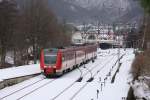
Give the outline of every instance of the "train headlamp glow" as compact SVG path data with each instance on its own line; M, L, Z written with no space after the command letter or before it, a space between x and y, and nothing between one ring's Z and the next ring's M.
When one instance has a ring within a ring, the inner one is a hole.
M46 68L50 68L52 66L43 66Z
M44 66L44 68L56 68L56 66L54 66L46 65L48 66Z
M56 66L53 66L53 68L56 68Z

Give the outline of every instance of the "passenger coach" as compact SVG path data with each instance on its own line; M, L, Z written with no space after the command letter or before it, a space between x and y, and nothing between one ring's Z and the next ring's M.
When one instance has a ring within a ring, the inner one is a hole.
M87 46L70 47L62 49L53 48L47 49L45 49L41 50L40 61L40 66L42 71L46 77L49 76L58 76L62 75L67 72L68 72L73 69L79 67L81 65L86 63L91 60L92 60L93 62L96 57L97 45L85 45Z

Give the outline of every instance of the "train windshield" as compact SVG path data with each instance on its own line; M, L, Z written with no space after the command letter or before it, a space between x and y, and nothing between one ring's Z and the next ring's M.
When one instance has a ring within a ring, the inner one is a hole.
M56 55L46 55L45 54L44 59L45 64L56 64Z

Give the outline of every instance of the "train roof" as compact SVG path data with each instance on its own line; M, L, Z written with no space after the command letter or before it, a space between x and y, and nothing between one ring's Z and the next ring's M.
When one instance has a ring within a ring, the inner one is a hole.
M59 51L58 50L66 51L67 50L73 50L74 48L74 50L83 48L88 47L92 47L96 46L96 44L92 45L94 44L87 44L89 45L84 45L80 46L82 45L78 46L74 46L62 47L52 48L48 48L44 49L44 52L51 52L55 53Z
M52 53L57 53L58 49L59 48L48 48L43 50L45 51L43 52L47 53L51 52Z

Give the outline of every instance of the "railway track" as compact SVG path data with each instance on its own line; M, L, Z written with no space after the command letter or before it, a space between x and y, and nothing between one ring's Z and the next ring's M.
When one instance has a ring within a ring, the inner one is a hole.
M55 100L61 95L73 86L75 85L76 81L75 81L72 83L58 94L54 97L51 99L49 100ZM91 82L87 82L73 95L74 96L69 99L70 100L74 99L72 98L77 95L79 91L80 92L84 87L87 87L85 86ZM105 65L105 68L107 64L109 64L107 63L111 61L114 56L112 57L103 65L101 69L104 68ZM101 64L100 62L99 64L98 64L91 68L93 69L90 70L93 70ZM88 73L90 72L88 72L83 75L84 76L88 75L86 74Z
M96 67L95 66L99 67L97 66L101 64L101 63L100 64L101 61L102 60L103 60L102 58L100 61L99 59L100 62L98 62L97 61L96 65L92 66L93 63L91 61L91 64L89 62L88 65L85 69L84 66L88 64L85 64L77 68L77 69L80 73L80 76L78 80L76 81L79 82L80 82L85 78L83 77L87 75L91 72L89 71L93 71ZM108 55L110 56L106 55L108 56L104 56L101 58L105 57L108 57L109 58L111 56L115 56L116 54L117 53L114 53L110 54ZM67 76L71 73L66 73L68 74L64 74L63 77L69 77ZM86 73L85 71L86 68ZM106 59L107 58L105 58L105 59ZM75 70L74 69L74 71L75 71Z
M122 54L124 55L120 56L119 60L118 58L117 61L113 64L112 68L113 67L117 64L118 61L122 59L122 57L126 54ZM97 74L98 76L98 73L107 65L103 66L100 70L99 68L98 72L93 75L95 77Z
M39 90L44 87L46 87L46 86L51 84L52 83L53 83L57 80L59 79L55 79L49 80L43 83L42 82L46 79L44 78L42 79L41 79L26 86L11 93L4 96L0 98L0 100L2 100L6 99L6 98L18 93L19 92L20 92L28 88L33 86L34 85L41 83L42 83L40 86L37 87L28 92L16 99L17 100L19 100L33 93L38 90ZM77 79L74 80L76 81L74 81L70 84L57 95L51 100L54 100L58 98L56 97L58 97L70 88L76 83ZM89 69L92 71L97 67L99 66L97 65L101 65L99 64L101 63L97 64L93 67ZM84 73L82 77L85 77L89 72L90 71L86 71L86 73ZM81 89L84 88L86 85L87 84L89 83L87 82L83 87L79 89L79 90L83 90ZM116 55L112 55L113 57ZM110 61L106 62L106 65L108 62ZM75 95L77 95L76 92ZM106 66L105 64L104 66Z
M51 83L55 81L55 79L54 79L50 81L49 81L42 85L29 92L15 100L19 100L32 93L36 91L41 88L42 88Z
M58 97L59 97L59 95L63 94L63 93L75 84L77 80L75 78L75 81L74 81L70 84L57 95L51 100L53 100ZM19 100L30 94L43 87L50 84L52 82L48 83L50 82L46 83L39 87L35 89L24 95L17 99L18 100ZM93 67L94 68L99 65L101 64L99 64ZM86 75L88 74L84 74L83 77ZM90 73L88 71L85 73ZM77 79L78 79L78 78L77 77ZM57 80L57 79L56 78L56 80Z
M88 70L92 71L98 67L101 63L96 64L94 67L93 67L90 69ZM113 59L115 56L116 55L118 54L113 54L108 57L113 56L111 59ZM90 72L85 72L87 73L83 74L83 78L84 77ZM108 62L107 61L107 63L108 63ZM94 77L94 76L93 75L93 77Z
M9 96L10 96L18 92L31 86L40 82L46 78L42 78L44 79L39 79L39 80L28 85L23 87L24 88L19 89L8 94L0 98L0 100L1 100L8 97Z
M0 98L0 100L7 100L7 98L12 97L10 96L16 95L23 91L28 90L30 87L31 89L32 90L24 94L15 100L19 100L24 97L28 95L41 88L55 81L55 79L46 80L45 78L43 79L41 79L35 82L33 82L33 83L26 86L11 93ZM36 88L32 89L31 87L34 87L34 84ZM39 85L37 88L36 85ZM46 81L46 82L43 81L47 80ZM19 95L18 94L18 96L19 96Z
M85 83L81 88L78 88L80 89L76 92L75 93L69 100L73 100L85 87L90 83L89 82ZM95 72L94 77L105 67L106 67L106 66L109 61L107 62L102 66L104 67L101 67L98 71L98 73L96 73ZM120 60L124 55L124 54L119 58ZM118 62L118 58L117 61L116 60L115 64Z
M55 80L49 82L48 82L33 90L24 95L17 99L18 100L19 100L30 94L43 87L49 84ZM59 94L55 97L53 98L56 98L68 89L72 86L77 82L78 78L74 81L74 82L67 87ZM85 76L88 72L89 74L88 70L86 74L83 75ZM79 79L81 77L80 75ZM58 79L54 79L56 80ZM37 83L36 81L35 83Z
M40 89L60 79L47 79L49 81L42 83L42 82L46 80L46 79L47 78L43 78L41 79L40 79L28 85L23 87L24 88L18 89L0 98L0 100L6 100L4 99L8 100L6 99L10 97L13 95L15 95L20 92L24 90L34 86L34 85L41 84L41 85L35 88L28 92L16 99L17 100L19 100L25 97L26 96L27 96ZM76 79L75 82L77 81Z

